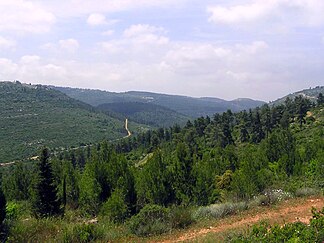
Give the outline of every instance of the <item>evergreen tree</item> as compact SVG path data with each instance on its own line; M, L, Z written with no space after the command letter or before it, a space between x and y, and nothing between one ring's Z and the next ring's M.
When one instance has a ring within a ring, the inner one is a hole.
M38 173L35 184L33 194L32 204L32 208L33 212L36 217L47 217L57 215L63 212L62 211L60 205L60 201L57 196L57 189L54 183L54 176L52 170L51 164L49 161L49 152L47 148L44 148L41 153L40 160L37 165Z
M305 119L304 118L306 115L307 111L310 107L310 101L306 99L301 96L297 96L296 98L295 96L295 101L297 117L300 127L302 127L302 124L305 123Z
M262 106L261 111L262 122L264 126L264 131L266 132L266 136L267 138L272 128L271 120L271 116L270 107L266 104Z
M264 137L265 136L264 133L262 129L262 125L260 117L260 114L258 110L257 109L256 114L254 121L252 125L252 142L255 143L259 143Z
M0 186L0 225L2 224L6 216L6 200L1 188Z
M318 106L320 106L324 105L324 97L322 93L319 93L318 97L317 98L317 102Z

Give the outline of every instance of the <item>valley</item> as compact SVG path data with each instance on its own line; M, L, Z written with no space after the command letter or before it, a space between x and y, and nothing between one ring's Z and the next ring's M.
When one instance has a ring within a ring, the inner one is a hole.
M307 232L316 229L322 220L323 192L324 101L320 96L321 89L310 90L317 98L314 102L303 95L285 99L276 105L266 104L252 109L233 112L228 109L224 112L192 118L160 105L136 101L107 103L95 107L74 99L59 91L48 87L6 82L0 84L1 100L1 146L0 150L2 183L1 187L7 201L8 217L5 222L10 225L7 238L11 243L28 239L38 242L55 241L81 242L124 241L139 242L226 241L234 241L239 238L254 239L273 237L267 233L254 235L250 228L268 232L289 228L284 237L294 237L316 241L322 237L320 232L295 236L290 234L297 228ZM319 211L312 211L316 223L308 225L312 205ZM172 105L183 108L185 101ZM219 99L204 98L209 103Z

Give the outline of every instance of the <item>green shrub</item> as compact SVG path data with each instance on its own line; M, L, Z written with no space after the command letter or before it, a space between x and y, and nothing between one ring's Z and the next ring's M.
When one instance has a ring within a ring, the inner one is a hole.
M261 223L256 225L251 228L253 229L244 234L236 235L229 238L229 242L265 242L269 243L286 242L324 242L324 207L321 212L313 208L312 211L313 217L310 221L309 225L300 222L290 223L283 226L278 225L270 226L269 224Z
M248 207L248 203L246 202L240 202L236 203L231 203L215 204L204 207L201 207L196 210L193 214L193 218L196 219L205 219L203 218L210 219L212 218L216 219L225 217L225 216L234 214L238 212L246 210Z
M14 221L12 225L10 225L8 237L6 242L46 242L53 241L62 227L62 221L56 218L47 218L43 219L27 218L28 219Z
M9 220L14 220L18 218L20 213L21 208L20 205L14 202L8 202L6 205L6 218Z
M270 198L265 195L258 195L260 196L255 196L249 203L249 207L260 206L268 206L272 203L270 203Z
M87 242L94 241L94 240L102 238L103 234L104 233L100 231L96 225L92 224L79 224L81 225L76 225L71 228L66 229L64 233L63 234L63 242Z
M274 204L281 201L288 199L293 197L292 194L281 189L273 189L271 190L266 190L264 194L268 199L268 204Z
M170 216L171 224L172 228L185 228L190 225L194 222L194 219L192 217L192 213L190 209L186 207L180 206L179 207L175 207L171 208L171 212Z
M121 192L117 191L114 191L111 196L103 205L101 209L101 215L106 216L110 219L109 220L115 223L121 223L125 220L128 215L128 208L124 201L124 197Z
M298 197L305 197L319 194L319 190L318 190L314 188L304 187L305 188L300 188L296 190L295 195Z
M164 207L157 205L152 205L148 204L139 213L131 218L128 223L128 226L131 232L134 234L141 236L155 235L164 233L170 231L172 226L170 222L170 210Z

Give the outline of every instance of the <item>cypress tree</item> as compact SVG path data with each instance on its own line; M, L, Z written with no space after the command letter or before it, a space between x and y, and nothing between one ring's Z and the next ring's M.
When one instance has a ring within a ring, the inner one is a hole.
M317 104L320 106L324 105L324 97L322 93L319 93L318 97L317 98Z
M0 189L0 225L2 224L6 216L6 200L1 188Z
M44 148L41 153L40 160L37 165L38 173L33 193L32 208L34 214L37 218L54 216L62 213L60 206L60 201L57 196L57 188L54 183L54 177L51 165L49 161L49 152L47 148Z

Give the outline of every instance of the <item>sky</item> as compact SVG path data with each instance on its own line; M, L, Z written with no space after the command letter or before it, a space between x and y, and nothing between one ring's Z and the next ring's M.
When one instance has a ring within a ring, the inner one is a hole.
M324 0L132 0L0 0L0 80L17 80L27 83L99 89L117 92L121 92L133 90L185 95L197 97L216 97L228 100L245 97L267 101L271 101L295 91L324 84Z

